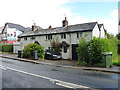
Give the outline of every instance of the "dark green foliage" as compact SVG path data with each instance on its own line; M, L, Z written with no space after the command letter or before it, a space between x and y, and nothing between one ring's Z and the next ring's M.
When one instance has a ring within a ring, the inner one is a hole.
M6 45L2 45L1 43L0 47L0 51L5 52L13 52L13 45L12 44Z
M108 39L99 38L95 38L95 36L89 43L88 47L89 61L90 59L89 64L94 65L98 64L97 65L99 64L99 66L102 62L103 64L102 57L102 53L105 52L111 52L111 44Z
M95 36L92 40L88 41L87 41L84 39L80 39L80 44L79 42L77 50L78 52L78 57L80 64L85 65L100 66L102 66L103 63L102 58L102 53L105 52L110 52L113 50L111 49L112 45L111 42L107 39L99 38L95 38Z
M111 38L109 40L111 44L111 48L110 46L111 50L112 54L113 52L112 56L113 54L113 59L117 56L118 52L118 39L115 37Z
M37 44L33 43L30 43L32 44L28 44L27 47L26 45L23 51L23 57L25 58L29 58L33 59L33 52L36 51L38 52L38 58L39 58L43 59L44 57L44 48Z
M88 63L89 59L88 52L88 43L85 39L81 38L78 45L77 49L78 55L78 60L82 61L81 62L81 63L85 64L83 63Z
M118 39L119 41L120 39L120 34L119 32L116 36Z
M0 50L2 53L2 44L0 44Z
M120 56L120 40L118 40L118 53Z

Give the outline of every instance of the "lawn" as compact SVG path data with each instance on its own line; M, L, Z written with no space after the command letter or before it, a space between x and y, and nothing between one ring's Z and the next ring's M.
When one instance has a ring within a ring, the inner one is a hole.
M120 55L118 53L118 57L117 55L112 61L113 65L115 65L120 66Z

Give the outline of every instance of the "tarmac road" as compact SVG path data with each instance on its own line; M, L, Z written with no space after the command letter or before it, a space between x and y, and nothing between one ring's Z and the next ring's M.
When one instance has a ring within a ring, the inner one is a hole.
M118 78L120 79L118 76L118 74L107 73L101 72L97 72L87 71L75 69L65 68L52 66L39 64L35 64L27 62L23 62L10 59L2 58L0 58L2 62L2 66L5 68L2 68L2 88L70 88L70 85L67 86L67 84L71 84L71 87L76 87L77 85L82 87L93 88L118 88ZM55 80L61 83L58 84L56 84L51 80ZM59 85L62 84L64 85Z

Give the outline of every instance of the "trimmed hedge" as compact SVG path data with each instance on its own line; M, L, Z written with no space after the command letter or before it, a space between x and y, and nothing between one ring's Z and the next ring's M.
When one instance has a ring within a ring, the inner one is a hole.
M2 45L1 43L0 47L0 51L5 52L13 52L13 45L12 44L6 45Z

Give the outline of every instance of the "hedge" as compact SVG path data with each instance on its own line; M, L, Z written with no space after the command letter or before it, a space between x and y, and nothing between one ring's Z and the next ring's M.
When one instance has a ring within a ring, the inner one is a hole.
M13 45L12 44L6 45L4 45L0 44L0 51L5 52L13 52Z
M95 38L95 36L92 40L88 41L87 41L84 39L80 39L80 43L79 41L77 50L78 54L78 59L79 63L86 65L98 66L102 66L103 63L102 58L102 53L105 52L113 52L114 47L113 46L111 43L112 43L112 40L110 40L102 38ZM115 53L115 50L114 51Z

